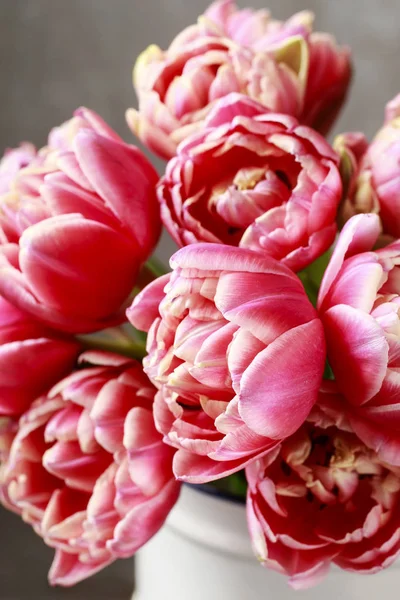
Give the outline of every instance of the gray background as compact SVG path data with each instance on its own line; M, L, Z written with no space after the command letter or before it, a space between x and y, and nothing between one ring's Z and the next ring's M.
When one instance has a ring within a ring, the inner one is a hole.
M134 59L151 41L165 48L174 36L202 12L209 3L199 0L0 0L0 149L15 145L25 139L40 145L44 143L49 129L67 119L76 107L85 105L99 112L126 140L134 141L124 122L124 109L136 104L131 82L131 72ZM334 131L361 130L372 136L382 121L384 104L399 91L400 21L399 0L304 0L304 4L294 0L269 0L269 7L276 18L286 18L296 11L307 7L317 14L316 26L320 30L332 32L340 42L351 45L356 70L351 97ZM131 561L122 561L71 590L51 590L46 587L46 574L52 554L29 529L14 516L0 512L0 600L90 599L129 600L132 583ZM158 254L165 259L170 252L172 245L164 238ZM255 8L265 6L263 0L248 0ZM162 163L157 161L157 166L161 171Z

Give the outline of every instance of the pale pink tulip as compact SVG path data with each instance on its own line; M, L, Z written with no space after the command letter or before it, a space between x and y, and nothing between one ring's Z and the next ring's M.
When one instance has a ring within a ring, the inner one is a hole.
M288 268L271 258L249 250L211 244L198 244L181 249L171 258L172 275L166 275L148 286L135 300L127 315L135 327L149 332L147 343L148 356L144 360L145 371L159 389L155 402L154 413L157 429L163 433L165 442L179 449L174 458L174 474L179 479L195 483L210 481L237 471L256 458L268 452L284 438L290 435L303 423L315 401L321 381L325 357L325 348L322 327L300 281Z
M302 123L312 126L326 134L344 101L351 77L349 49L338 47L331 35L312 32L313 15L306 11L297 14L286 22L272 20L267 11L238 10L232 1L223 0L213 4L199 19L197 24L187 28L176 37L165 52L153 44L139 57L134 70L134 82L139 102L139 110L128 109L127 120L133 132L152 150L164 158L170 158L175 154L177 145L191 133L202 128L204 119L216 101L232 92L243 93L263 104L264 109L294 115Z
M55 332L39 323L0 297L0 417L19 417L39 395L45 393L60 379L71 371L74 365L81 346L76 342Z
M400 553L400 469L384 462L370 449L344 424L340 413L337 421L329 403L325 408L324 400L311 415L310 421L268 455L250 464L246 470L249 485L247 503L248 524L255 554L262 564L288 576L290 585L296 589L304 589L316 584L328 573L331 562L344 569L361 573L374 573L391 565ZM329 389L321 395L329 395Z
M213 25L218 27L218 33L233 40L238 44L258 50L271 47L273 43L277 43L288 37L298 36L307 37L311 29L313 18L313 14L308 11L298 13L285 22L272 19L269 10L263 9L255 11L250 8L238 9L233 0L217 0L211 4L200 19L212 21ZM194 31L199 26L195 26L184 31Z
M18 148L6 150L3 158L0 163L0 194L3 194L9 191L10 185L13 179L20 169L28 166L35 158L37 153L35 147L29 143L22 143Z
M263 106L243 95L232 94L218 102L205 121L203 130L189 138L179 146L177 156L170 161L158 187L163 222L177 243L183 245L204 241L243 246L262 251L281 261L296 271L304 268L329 248L335 239L337 211L342 194L342 186L338 168L338 157L325 140L315 131L299 124L292 116L265 113Z
M335 141L335 147L341 155L341 166L344 180L348 187L348 191L344 208L344 220L357 213L375 212L381 218L383 238L379 241L382 245L400 237L400 94L387 104L385 122L369 146L365 136L360 133L348 133L340 135Z
M50 133L49 144L34 157L26 168L20 169L7 184L7 190L0 198L0 293L15 305L49 325L61 330L81 333L98 330L121 321L125 309L123 305L135 284L139 269L152 251L160 233L159 210L154 190L158 175L139 149L124 143L95 113L81 108L70 121Z
M363 442L373 448L383 460L400 467L400 437L399 406L400 383L398 372L400 365L400 324L399 317L400 295L400 242L396 242L380 250L372 251L380 232L378 215L373 214L353 216L346 224L342 231L322 282L318 299L319 311L325 330L329 363L333 370L338 387L346 399L350 413L352 427Z
M155 430L152 414L152 407L155 390L144 374L141 365L135 361L105 352L86 352L81 357L82 368L57 384L47 395L39 398L21 418L8 457L1 469L2 500L5 506L20 514L56 553L49 575L49 583L70 586L95 573L117 558L130 556L158 531L179 495L179 483L173 479L171 467L173 449L163 444L160 434Z

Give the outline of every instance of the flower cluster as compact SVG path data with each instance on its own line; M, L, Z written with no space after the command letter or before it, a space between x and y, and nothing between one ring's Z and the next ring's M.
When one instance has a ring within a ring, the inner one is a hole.
M362 133L343 133L331 145L325 138L346 96L351 74L349 49L339 47L330 35L312 31L313 15L304 11L283 22L274 20L267 11L238 10L231 0L218 0L192 25L178 35L166 51L151 45L139 58L133 74L140 108L127 111L128 125L147 147L169 161L161 178L138 148L126 143L91 110L78 109L71 120L51 131L46 146L39 150L27 143L6 152L0 164L0 498L5 507L21 515L56 553L49 577L50 583L71 586L120 557L130 557L160 529L177 500L181 483L208 484L242 472L247 478L247 516L254 552L262 564L287 575L292 586L299 589L318 583L333 563L344 569L371 574L390 565L400 553L400 209L400 95L387 105L385 124L370 145ZM151 258L163 224L180 248L170 261L171 271L161 274Z
M123 322L131 291L142 279L141 268L157 243L161 226L155 190L158 175L139 149L124 143L94 112L80 108L71 120L50 132L48 144L38 151L28 143L6 153L0 165L0 381L0 498L5 507L19 513L56 552L49 579L52 584L72 585L120 557L130 556L160 528L179 494L179 485L172 473L173 451L162 442L162 437L155 429L152 413L155 390L136 359L100 350L83 351L100 342L73 334L95 332ZM115 335L105 336L112 343Z

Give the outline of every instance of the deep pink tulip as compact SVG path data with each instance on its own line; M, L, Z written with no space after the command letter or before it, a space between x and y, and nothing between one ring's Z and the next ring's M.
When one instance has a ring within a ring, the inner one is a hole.
M232 0L222 0L211 5L196 25L189 26L177 36L165 52L153 44L139 57L134 70L134 83L139 101L139 110L128 109L127 120L134 133L152 150L164 158L170 158L175 154L177 145L191 133L202 127L204 119L216 101L232 92L242 93L262 103L266 109L296 116L301 123L312 126L325 134L329 129L344 101L351 77L350 54L348 48L339 48L333 37L327 34L312 32L313 14L306 11L297 14L285 22L272 20L267 11L238 10Z
M75 112L75 117L50 133L48 145L33 157L28 166L19 170L7 183L7 189L0 197L0 293L11 302L38 319L60 330L82 333L97 330L119 322L124 314L123 304L134 286L140 267L152 251L160 233L159 210L154 190L157 174L142 153L136 148L126 144L94 113L85 108ZM9 153L4 160L9 163Z
M400 241L376 251L371 251L380 232L378 215L372 214L353 216L346 224L342 231L321 285L318 302L320 315L323 322L327 341L328 359L333 370L338 387L345 397L350 408L352 427L358 436L378 453L383 460L400 466L400 431L399 410L400 382L398 374L400 363L400 325L399 318L400 294Z
M342 186L338 168L338 156L321 136L312 129L302 126L292 117L280 114L265 114L262 105L242 95L232 94L220 101L206 119L204 130L190 137L179 146L177 156L170 161L158 187L158 196L161 203L161 213L165 226L178 244L183 245L204 241L243 246L262 251L281 261L296 271L304 268L329 248L335 237L337 212L342 193Z
M370 145L362 133L346 133L339 136L335 141L335 146L342 158L342 171L348 187L347 199L344 209L345 220L357 213L376 212L381 220L383 237L380 244L400 238L400 94L386 105L386 116L384 125L378 132Z
M163 444L160 435L155 429L151 410L155 391L137 362L120 356L102 352L86 352L81 357L81 363L85 366L60 382L46 396L40 397L21 418L8 458L2 467L1 476L2 500L5 506L20 514L56 553L49 575L49 583L70 586L95 573L119 557L129 557L158 531L179 495L179 484L172 476L171 464L173 449Z
M80 349L79 344L45 327L0 297L0 420L4 417L19 417L39 395L45 393L58 381L72 370Z
M268 455L250 464L246 470L249 487L247 502L248 523L255 554L264 565L288 576L290 585L297 589L303 589L316 584L328 573L331 562L344 569L361 573L374 573L391 565L400 553L400 470L384 462L355 435L342 421L342 417L321 401L307 423Z
M164 434L164 441L179 449L174 458L174 473L177 478L195 483L210 481L237 471L278 444L284 438L290 435L303 423L315 401L321 381L325 357L325 346L321 324L298 279L288 268L271 258L249 250L211 244L198 244L181 249L171 259L173 273L156 280L141 292L127 312L128 317L135 327L149 332L147 343L148 356L144 360L145 371L159 389L155 402L154 412L157 429Z

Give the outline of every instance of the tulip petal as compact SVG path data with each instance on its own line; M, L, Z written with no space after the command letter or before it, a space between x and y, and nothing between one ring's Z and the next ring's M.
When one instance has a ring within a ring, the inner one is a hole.
M159 222L159 210L154 188L158 178L156 172L144 156L135 147L127 146L87 131L80 131L75 139L76 153L81 168L95 190L105 201L107 205L129 231L138 244L143 256L148 255L157 243L161 228ZM152 224L146 228L144 223Z
M154 535L161 527L164 523L170 511L178 499L180 490L180 486L178 482L170 480L159 493L131 510L117 525L114 532L114 539L108 542L107 546L114 555L120 558L130 557Z
M108 559L110 560L91 563L84 562L80 562L78 554L71 553L57 549L55 555L48 577L50 585L60 585L66 587L70 587L96 573L101 570L109 564L115 559L113 558Z
M294 281L298 281L294 274L288 269L272 258L250 250L240 248L224 246L219 244L203 243L185 247L179 250L171 257L170 262L171 269L191 269L209 271L224 271L256 273L267 273L279 275L290 278Z
M131 307L127 309L126 313L128 319L132 324L136 328L143 331L148 331L155 320L159 315L159 305L164 296L165 296L164 289L170 278L170 274L168 273L156 279L140 292L135 298Z
M31 402L45 392L58 380L73 368L79 349L79 345L71 341L46 339L46 338L12 342L0 345L0 414L5 415L18 415L28 409Z
M100 319L109 315L115 306L122 304L132 288L137 273L138 267L135 251L128 240L113 230L97 222L83 219L72 215L64 215L49 219L30 227L20 238L20 267L30 285L33 292L40 302L63 313L95 319ZM82 254L82 239L85 239L85 252ZM107 287L103 286L106 279ZM101 255L102 261L97 260ZM106 255L103 248L107 248Z
M319 387L321 382L325 358L325 353L322 324L316 319L283 334L261 352L257 356L243 374L239 398L239 412L246 424L257 433L273 439L281 439L295 432L304 421L316 400ZM286 368L290 364L290 378Z
M215 299L216 306L222 313L227 320L245 329L265 344L269 344L286 331L315 318L315 311L298 282L279 275L265 273L262 278L256 273L245 273L223 273L219 279ZM282 297L285 297L285 310L282 312Z
M368 401L380 390L387 368L389 348L383 331L373 317L354 308L344 305L332 306L325 314L323 320L327 343L329 360L339 387L349 402L355 405L361 405Z
M327 294L342 267L344 260L350 256L371 250L379 235L380 231L379 217L374 214L363 214L352 217L345 225L340 235L334 251L325 273L320 287L318 301L318 308L322 307Z

